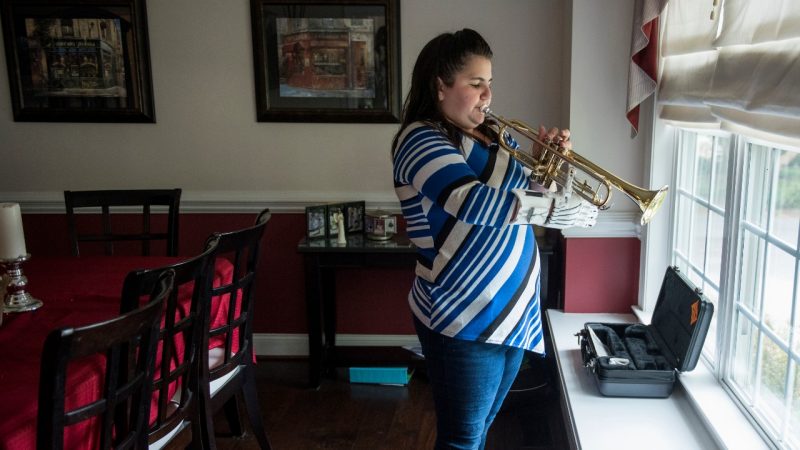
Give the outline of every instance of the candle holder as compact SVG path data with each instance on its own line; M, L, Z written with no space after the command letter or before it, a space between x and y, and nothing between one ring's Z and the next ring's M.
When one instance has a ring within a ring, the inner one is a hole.
M30 254L26 254L14 259L0 259L0 265L3 266L5 273L4 277L5 291L3 306L4 312L17 312L32 311L42 306L43 302L35 298L26 290L28 281L21 268L22 263L30 259Z

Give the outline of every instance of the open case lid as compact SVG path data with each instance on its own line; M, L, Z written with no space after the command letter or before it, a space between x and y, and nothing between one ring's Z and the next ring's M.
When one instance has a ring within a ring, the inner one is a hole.
M673 367L681 371L690 371L695 367L699 358L713 312L713 305L702 292L698 289L675 267L668 267L661 288L650 326L652 333L663 353Z

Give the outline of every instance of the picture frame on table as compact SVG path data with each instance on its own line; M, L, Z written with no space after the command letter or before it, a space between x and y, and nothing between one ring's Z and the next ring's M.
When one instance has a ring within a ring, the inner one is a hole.
M86 0L0 0L4 42L14 120L20 122L128 122L155 123L155 115L145 0L106 0L102 2Z
M344 204L344 212L346 227L346 235L355 234L364 232L365 202L363 201L358 201L354 202L349 202Z
M335 203L326 205L327 231L327 237L333 239L338 238L338 225L336 217L337 214L341 213L346 222L345 209L345 203Z
M328 226L327 217L327 209L325 205L320 205L316 206L309 206L305 208L306 222L306 236L308 241L327 238L327 230Z
M257 121L262 122L308 122L399 123L401 106L400 69L400 29L399 0L335 0L324 2L316 0L251 0L251 14L256 90Z

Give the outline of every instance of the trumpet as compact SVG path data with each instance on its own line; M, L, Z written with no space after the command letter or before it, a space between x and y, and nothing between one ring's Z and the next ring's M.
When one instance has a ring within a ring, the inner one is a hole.
M487 105L480 109L484 114L498 122L499 146L522 164L532 170L531 180L547 188L554 182L563 188L568 189L603 210L610 207L609 203L612 197L612 187L621 191L639 206L642 214L640 220L641 226L649 223L665 199L668 189L666 185L657 190L648 190L627 182L598 166L570 149L557 146L539 139L538 134L529 125L517 120L509 120L492 112ZM544 149L537 157L510 147L502 137L509 127L522 136L540 145ZM576 178L576 171L582 171L588 178L581 179ZM595 185L589 182L588 177L595 180Z

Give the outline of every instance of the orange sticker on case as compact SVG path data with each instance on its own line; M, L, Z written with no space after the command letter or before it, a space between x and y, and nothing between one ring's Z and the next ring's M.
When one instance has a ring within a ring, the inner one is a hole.
M691 314L690 325L694 325L697 320L698 320L699 312L699 300L694 302L691 306Z

